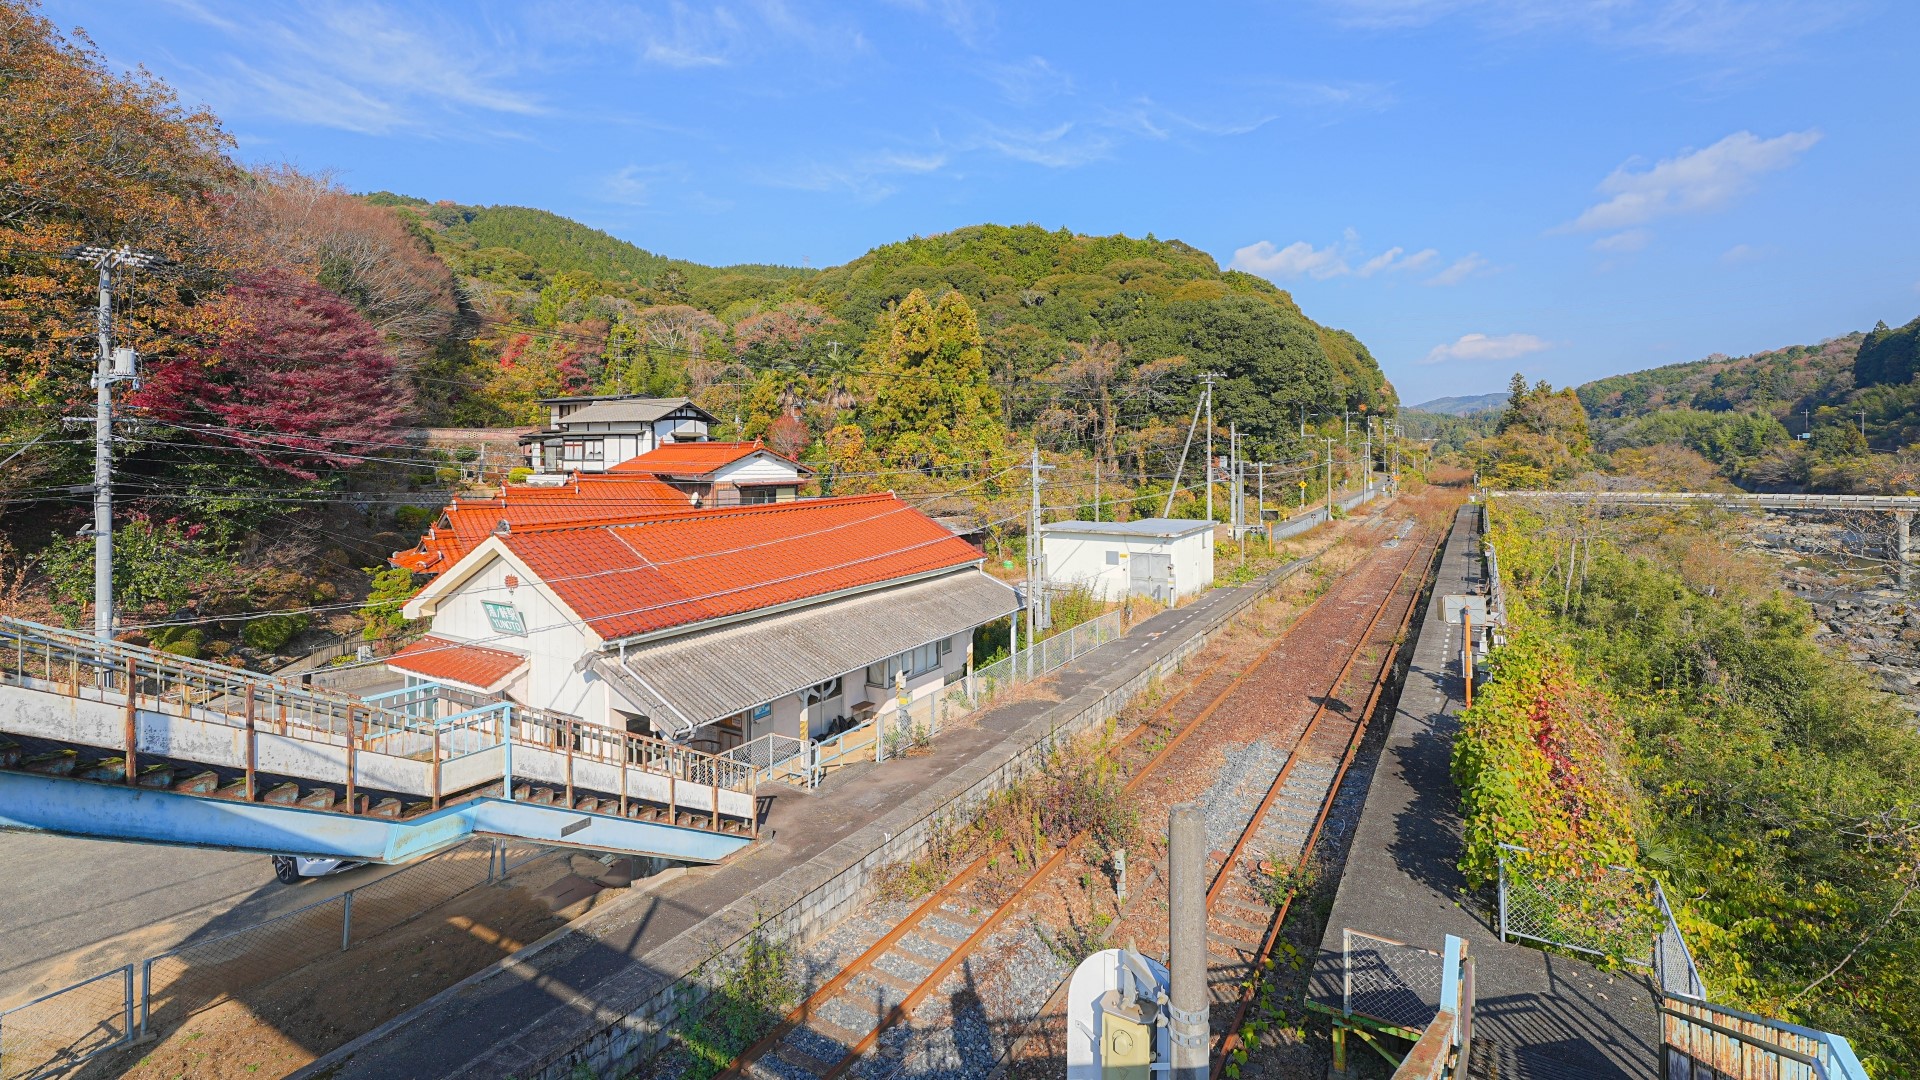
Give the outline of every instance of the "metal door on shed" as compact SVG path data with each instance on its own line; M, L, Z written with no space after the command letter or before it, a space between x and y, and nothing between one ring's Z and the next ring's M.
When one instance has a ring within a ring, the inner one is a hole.
M1167 553L1135 552L1130 555L1130 591L1132 595L1149 596L1163 603L1171 604L1173 600L1172 577L1172 556Z

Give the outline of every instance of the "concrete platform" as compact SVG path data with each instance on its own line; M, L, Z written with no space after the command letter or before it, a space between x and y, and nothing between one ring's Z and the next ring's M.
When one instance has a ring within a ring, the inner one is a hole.
M1482 585L1483 564L1478 554L1479 506L1461 508L1444 551L1407 679L1371 782L1327 926L1315 980L1316 996L1331 984L1338 999L1338 968L1327 959L1341 950L1343 928L1350 928L1439 952L1448 933L1467 939L1478 979L1472 1076L1519 1080L1654 1080L1658 1070L1658 1027L1649 984L1636 974L1605 974L1589 964L1498 940L1483 898L1470 895L1457 866L1461 851L1459 799L1448 769L1461 706L1460 629L1442 620L1442 597ZM1349 1040L1349 1057L1373 1054L1356 1040Z

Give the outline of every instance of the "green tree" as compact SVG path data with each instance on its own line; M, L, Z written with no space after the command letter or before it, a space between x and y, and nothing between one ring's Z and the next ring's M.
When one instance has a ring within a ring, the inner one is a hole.
M914 289L890 314L874 347L880 353L872 403L865 415L885 462L923 467L968 462L988 465L1006 456L1007 433L1001 421L1001 401L988 372L978 321L969 303L955 291L930 302L924 293Z
M113 584L117 605L130 618L150 608L171 616L199 601L217 600L237 582L234 558L228 544L211 531L199 525L135 518L116 527ZM67 626L78 626L90 613L93 594L93 543L91 538L69 537L54 541L39 556L52 606Z

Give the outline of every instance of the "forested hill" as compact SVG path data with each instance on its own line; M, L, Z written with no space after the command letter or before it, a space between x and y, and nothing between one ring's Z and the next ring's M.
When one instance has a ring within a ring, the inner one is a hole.
M501 282L541 282L555 273L582 273L604 281L647 286L659 281L696 286L733 273L773 281L806 276L810 272L799 268L755 264L720 267L660 255L550 211L516 206L465 206L384 192L363 196L370 204L400 209L422 225L421 233L457 273Z
M555 333L517 344L514 335L479 334L472 347L442 352L443 364L418 396L429 423L498 423L528 418L538 394L588 391L693 392L711 407L733 405L709 396L708 381L740 381L706 369L731 357L746 378L771 367L812 372L848 366L873 349L888 312L916 289L930 295L957 291L974 310L1007 426L1040 431L1043 440L1063 447L1097 437L1117 452L1127 433L1152 428L1158 442L1186 416L1200 372L1222 373L1215 411L1252 436L1256 452L1282 453L1303 419L1347 409L1393 412L1394 393L1368 349L1353 334L1313 323L1284 291L1261 278L1222 269L1210 255L1178 241L1092 236L1034 226L981 225L885 245L841 266L816 271L770 265L711 266L661 255L550 212L526 208L463 206L382 192L361 198L398 214L462 283L467 305L487 323ZM639 365L607 365L605 350L579 347L610 334L631 337L646 354ZM1103 416L1089 415L1087 394L1102 398Z
M1392 412L1398 402L1369 350L1353 334L1313 323L1286 292L1255 276L1221 269L1210 255L1178 241L1118 236L1095 237L1034 226L981 225L886 245L844 265L824 270L796 290L861 333L910 290L955 289L979 312L985 342L1012 409L1038 419L1060 389L1056 367L1074 344L1105 340L1117 348L1123 376L1151 364L1179 361L1187 372L1220 371L1219 414L1234 416L1242 430L1278 444L1303 411L1345 408Z
M1854 333L1815 345L1797 345L1736 358L1718 354L1702 360L1668 365L1596 380L1577 387L1577 393L1590 416L1633 419L1663 409L1686 408L1714 411L1762 411L1784 418L1805 408L1836 404L1855 388L1853 366L1863 335Z

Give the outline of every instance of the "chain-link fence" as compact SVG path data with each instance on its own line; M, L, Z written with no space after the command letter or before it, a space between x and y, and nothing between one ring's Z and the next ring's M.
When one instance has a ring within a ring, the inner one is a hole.
M131 1041L136 1028L135 965L129 964L0 1013L0 1077L6 1080L52 1076L83 1060Z
M979 667L957 687L977 706L1002 690L1018 682L1038 678L1103 645L1119 638L1124 630L1124 613L1116 609L1037 643L996 662Z
M474 840L347 891L254 925L209 936L44 996L0 1014L0 1080L45 1076L140 1037L162 1032L239 992L370 940L479 885L493 882L556 850L532 844Z
M1498 890L1499 928L1503 939L1524 939L1649 967L1653 960L1653 943L1662 928L1650 897L1646 878L1625 866L1577 865L1542 859L1526 848L1502 844L1500 849Z
M1443 955L1383 937L1343 928L1342 955L1340 959L1340 1002L1343 1015L1361 1017L1375 1022L1412 1031L1423 1031L1439 1012L1444 971Z

